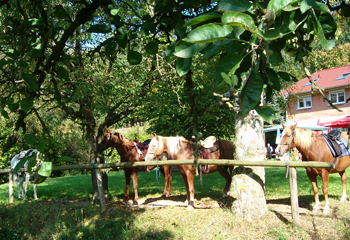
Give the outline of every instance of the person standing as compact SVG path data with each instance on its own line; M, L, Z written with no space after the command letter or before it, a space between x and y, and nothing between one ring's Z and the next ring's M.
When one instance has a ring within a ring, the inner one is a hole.
M267 159L271 159L272 157L273 150L272 145L271 147L269 142L267 145L266 151L266 155Z

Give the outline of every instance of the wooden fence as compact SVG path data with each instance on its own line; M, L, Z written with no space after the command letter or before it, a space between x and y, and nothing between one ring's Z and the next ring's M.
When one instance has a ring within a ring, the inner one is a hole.
M213 159L198 159L198 165L222 165L245 166L268 167L288 167L287 170L289 173L291 206L293 223L297 226L300 226L299 210L298 199L297 176L295 168L300 167L304 168L306 167L327 168L334 169L334 163L314 162L299 162L293 161L283 162L261 161L240 161L224 159L217 160ZM74 165L68 165L56 167L53 167L52 171L57 171L81 169L88 169L96 171L97 179L97 184L100 197L100 202L102 210L105 210L106 201L103 194L102 181L101 175L99 169L122 167L134 167L174 165L190 165L194 164L194 160L166 160L168 161L136 162L114 163ZM0 169L0 174L5 173L9 173L9 203L13 203L13 182L11 169ZM19 170L23 173L26 169Z

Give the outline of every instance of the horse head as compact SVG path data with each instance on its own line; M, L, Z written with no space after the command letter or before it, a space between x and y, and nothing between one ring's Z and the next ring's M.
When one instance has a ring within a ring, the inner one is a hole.
M106 131L103 136L99 144L98 145L97 150L100 154L101 153L105 150L113 146L113 140L114 132L113 132L106 127L105 126Z
M284 126L286 125L282 124L283 128L283 131L281 135L281 140L278 146L275 151L277 155L281 156L285 154L290 149L295 148L295 135L297 124L289 126Z
M148 150L146 154L145 161L149 161L156 160L153 158L157 157L157 158L162 154L164 150L163 148L164 146L162 137L155 135L151 140L149 143Z

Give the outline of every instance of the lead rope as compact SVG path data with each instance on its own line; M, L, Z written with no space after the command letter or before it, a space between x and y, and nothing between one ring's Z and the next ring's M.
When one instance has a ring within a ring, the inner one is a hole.
M295 135L295 131L297 130L294 130L292 138L290 142L291 143L280 143L280 145L288 145L288 159L286 161L286 178L288 178L290 163L291 159L291 155L290 151L291 149L290 147Z

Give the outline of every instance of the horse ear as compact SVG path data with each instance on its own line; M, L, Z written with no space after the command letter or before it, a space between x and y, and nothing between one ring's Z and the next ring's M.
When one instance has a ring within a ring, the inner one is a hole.
M298 123L297 123L294 125L293 126L294 130L296 128Z
M107 125L105 128L108 133L112 132L107 128Z
M284 130L286 126L282 123L282 126Z

